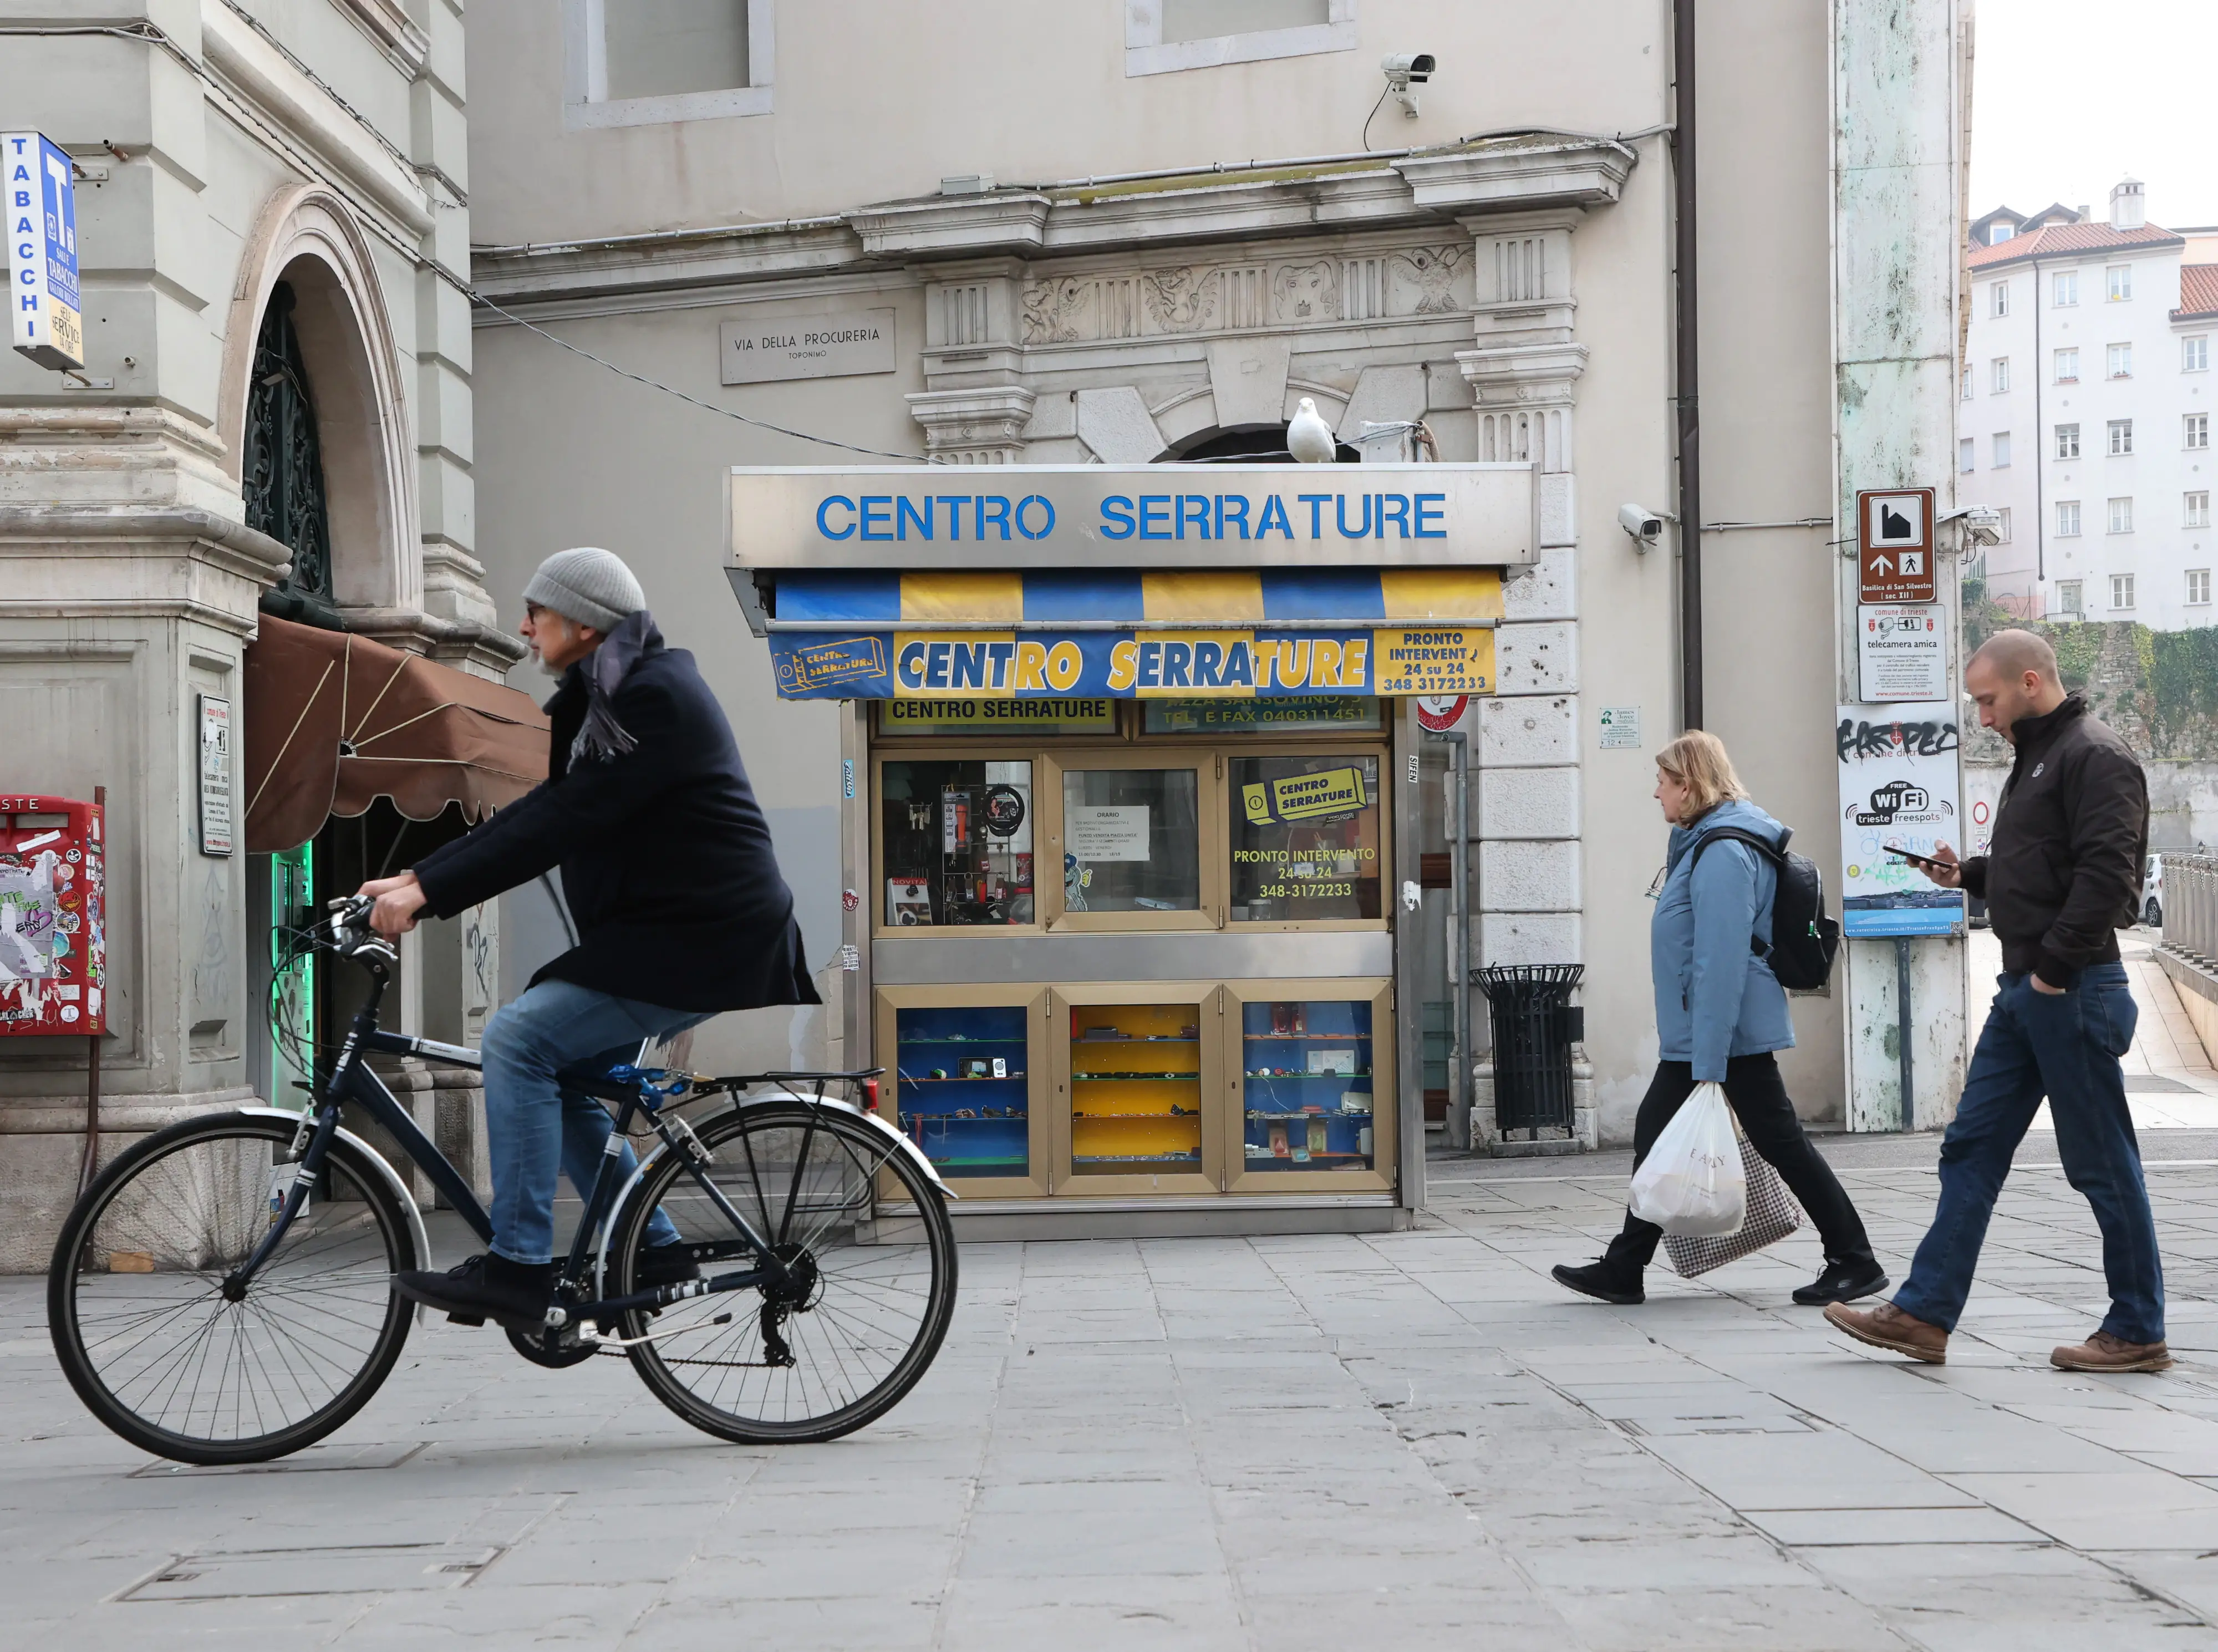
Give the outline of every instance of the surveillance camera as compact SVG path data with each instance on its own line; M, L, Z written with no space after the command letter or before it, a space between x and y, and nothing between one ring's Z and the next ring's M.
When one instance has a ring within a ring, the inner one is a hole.
M1411 88L1428 82L1435 69L1435 59L1431 53L1394 53L1383 58L1381 66L1391 90L1397 97L1408 117L1416 118L1419 112L1418 96Z
M1639 505L1628 503L1620 506L1618 518L1621 528L1634 539L1639 549L1645 552L1659 541L1664 524L1660 515Z
M2001 543L2001 518L1999 511L1994 507L1984 506L1968 506L1947 513L1939 519L1943 523L1961 519L1973 545L1981 547L1992 546Z

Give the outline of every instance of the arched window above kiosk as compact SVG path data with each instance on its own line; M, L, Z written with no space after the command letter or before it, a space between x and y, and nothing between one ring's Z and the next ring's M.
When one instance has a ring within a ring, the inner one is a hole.
M300 341L291 319L296 299L290 285L281 281L273 289L257 337L247 404L242 493L247 525L277 539L293 551L292 571L261 599L262 611L329 629L340 629L334 605L329 514L317 419Z

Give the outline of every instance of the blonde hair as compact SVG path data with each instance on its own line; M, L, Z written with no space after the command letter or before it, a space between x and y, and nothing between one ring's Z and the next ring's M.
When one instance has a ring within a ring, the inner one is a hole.
M1690 730L1666 745L1656 756L1657 767L1688 789L1689 798L1684 823L1689 823L1723 800L1744 798L1748 795L1721 741L1707 730Z

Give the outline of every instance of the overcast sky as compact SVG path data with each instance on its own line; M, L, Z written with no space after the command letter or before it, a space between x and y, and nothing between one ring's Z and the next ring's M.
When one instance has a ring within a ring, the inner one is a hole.
M2209 74L2218 59L2218 4L2212 0L1977 0L1970 208L1974 218L2002 203L2027 213L2058 201L2106 215L2110 187L2128 173L2145 182L2150 220L2165 227L2218 225L2218 150L2210 142Z

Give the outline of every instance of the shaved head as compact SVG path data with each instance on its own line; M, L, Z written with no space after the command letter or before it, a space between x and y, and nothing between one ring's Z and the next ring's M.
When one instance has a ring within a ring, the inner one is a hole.
M1999 676L2015 680L2029 672L2048 683L2060 686L2057 657L2052 645L2039 635L2024 630L2009 629L1994 634L1975 651L1971 663L1984 662Z
M2043 637L2027 630L2011 628L1994 634L1971 657L1965 668L1965 691L1979 705L1981 723L2015 743L2014 728L2020 721L2051 712L2066 699L2054 649Z

